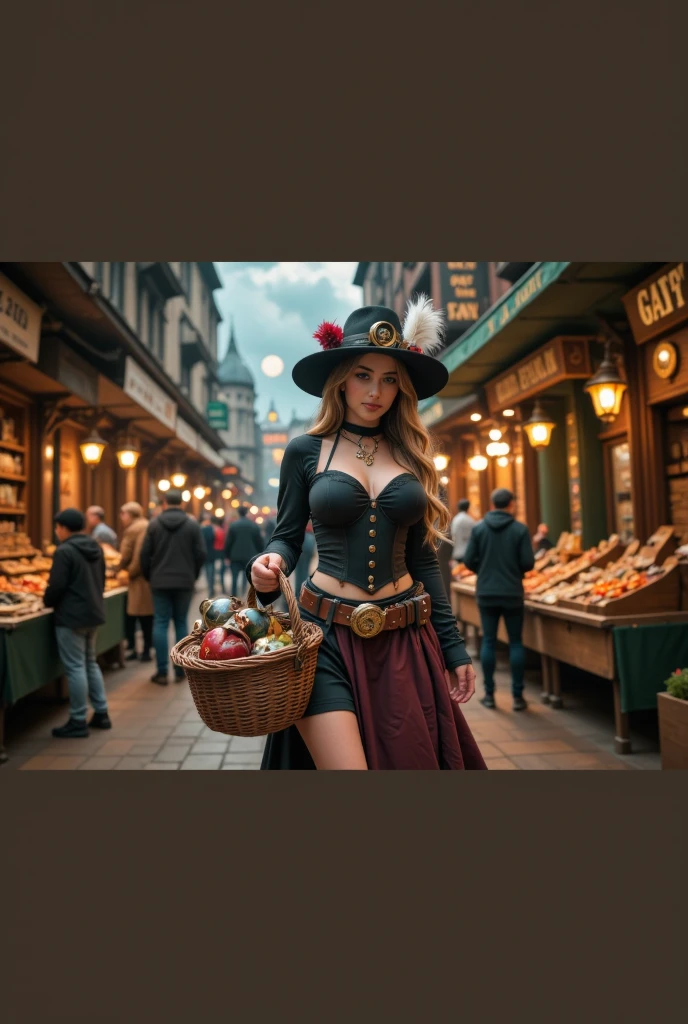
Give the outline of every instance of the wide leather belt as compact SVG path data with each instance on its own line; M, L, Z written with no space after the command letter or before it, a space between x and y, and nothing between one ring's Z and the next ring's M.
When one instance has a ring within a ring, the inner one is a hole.
M304 583L299 596L299 602L310 614L323 620L350 627L358 635L365 638L376 636L381 632L405 627L414 624L422 627L429 620L431 609L431 598L426 592L402 602L382 608L373 603L356 604L327 598L312 591Z

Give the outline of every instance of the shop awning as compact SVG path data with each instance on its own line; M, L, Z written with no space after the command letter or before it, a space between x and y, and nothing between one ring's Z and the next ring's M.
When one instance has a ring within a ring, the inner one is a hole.
M442 400L470 395L503 370L557 334L576 335L596 334L599 329L598 314L611 321L624 317L622 295L662 264L633 262L538 262L510 290L467 331L439 356L450 372L449 383L439 396ZM428 399L419 406L422 415L437 399Z

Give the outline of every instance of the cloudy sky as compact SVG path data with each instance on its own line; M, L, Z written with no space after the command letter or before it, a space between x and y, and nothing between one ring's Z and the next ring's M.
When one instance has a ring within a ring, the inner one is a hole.
M225 287L214 294L225 318L220 330L219 359L224 355L228 341L230 318L234 320L236 340L240 353L254 375L257 393L256 407L260 420L264 419L273 397L281 420L289 422L293 410L306 419L317 407L317 401L299 390L291 379L291 368L298 359L318 349L312 334L322 320L335 320L342 326L349 313L362 304L362 290L352 284L357 262L216 262ZM277 378L267 378L259 367L264 357L272 354L280 355L286 365L283 374Z

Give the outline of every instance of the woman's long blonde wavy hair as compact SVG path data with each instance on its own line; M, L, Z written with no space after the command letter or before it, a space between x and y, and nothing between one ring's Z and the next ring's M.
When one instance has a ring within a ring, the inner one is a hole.
M399 391L390 409L381 419L381 427L395 460L418 478L426 492L428 501L424 519L427 540L433 540L437 546L446 539L444 535L451 518L449 511L439 498L439 476L433 461L433 442L418 413L418 399L410 377L403 363L397 359ZM359 361L360 356L353 356L334 369L327 380L314 422L306 434L318 436L327 436L339 430L345 418L346 404L341 387Z

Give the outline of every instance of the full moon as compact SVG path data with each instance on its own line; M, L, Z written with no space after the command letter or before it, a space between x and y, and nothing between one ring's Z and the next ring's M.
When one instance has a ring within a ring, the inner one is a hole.
M284 362L278 355L269 355L264 358L261 363L261 369L266 376L272 378L278 377L284 371Z

